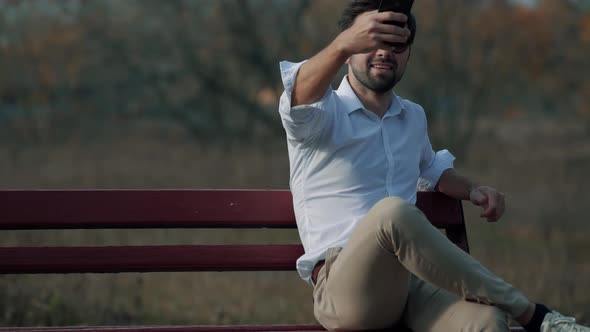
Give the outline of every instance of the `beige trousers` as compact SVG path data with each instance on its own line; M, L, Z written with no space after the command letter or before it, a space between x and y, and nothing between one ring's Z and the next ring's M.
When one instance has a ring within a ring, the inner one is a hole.
M511 318L522 314L526 311L529 301L522 293L489 271L469 255L457 247L429 222L421 211L413 205L401 199L389 197L377 203L358 225L344 248L330 248L327 253L325 266L320 270L314 289L314 313L319 322L329 330L359 330L387 328L401 322L415 332L437 331L442 332L465 331L508 331Z

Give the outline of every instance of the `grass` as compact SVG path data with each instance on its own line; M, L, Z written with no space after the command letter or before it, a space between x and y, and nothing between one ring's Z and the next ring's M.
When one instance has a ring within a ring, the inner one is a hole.
M479 220L476 209L465 204L472 254L491 270L520 288L533 300L545 303L590 324L590 230L585 206L590 200L587 190L590 180L584 175L590 164L590 156L564 153L556 157L538 159L545 146L527 146L528 159L519 147L494 145L493 150L502 158L492 157L483 152L489 150L484 145L473 147L461 170L505 191L508 197L508 212L500 223L488 224ZM247 272L241 273L162 273L141 274L0 276L0 326L64 325L163 324L314 323L310 287L298 278L295 272ZM164 135L162 131L143 130L83 144L75 142L23 146L5 143L0 148L0 188L42 188L288 188L288 163L285 143L281 140L256 146L234 146L217 147L198 144L180 134ZM66 245L248 243L299 243L295 230L118 230L70 231L3 231L0 235L0 245Z

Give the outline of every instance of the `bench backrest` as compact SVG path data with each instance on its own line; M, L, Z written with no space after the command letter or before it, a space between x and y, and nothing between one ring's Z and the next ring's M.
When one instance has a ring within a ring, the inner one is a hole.
M0 229L9 230L54 229L184 228L296 228L291 192L283 190L0 190ZM0 247L0 274L45 273L82 273L191 271L295 270L295 260L304 253L301 245L196 245L182 246L170 245L165 246L75 247ZM438 193L419 192L417 205L435 226L446 230L447 236L460 247L469 252L461 202Z

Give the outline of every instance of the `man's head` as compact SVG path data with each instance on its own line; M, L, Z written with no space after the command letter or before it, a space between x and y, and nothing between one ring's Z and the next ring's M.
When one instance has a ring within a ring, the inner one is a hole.
M407 23L407 27L411 34L407 41L407 47L399 47L388 49L380 49L373 52L362 54L356 54L350 57L347 62L349 66L349 80L355 80L367 88L378 93L384 93L389 91L400 81L404 74L409 57L410 49L415 37L416 31L416 18L410 13ZM342 32L352 26L358 16L368 12L379 9L380 0L353 0L345 9L339 22Z

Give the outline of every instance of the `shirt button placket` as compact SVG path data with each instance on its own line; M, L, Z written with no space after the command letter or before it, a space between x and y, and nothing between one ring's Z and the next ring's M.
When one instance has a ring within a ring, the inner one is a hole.
M388 163L388 167L386 177L386 187L390 197L394 191L392 187L393 183L394 169L395 164L391 147L391 142L387 130L386 121L385 123L386 118L381 119L381 129L383 140L383 144Z

